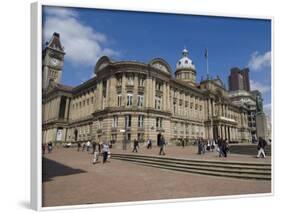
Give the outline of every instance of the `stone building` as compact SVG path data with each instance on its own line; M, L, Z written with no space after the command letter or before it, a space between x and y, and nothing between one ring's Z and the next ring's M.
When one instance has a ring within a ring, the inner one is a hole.
M220 137L227 138L232 141L246 142L250 140L250 132L248 126L247 111L245 107L234 104L228 96L228 92L219 78L202 80L199 84L196 84L196 69L186 49L183 50L182 56L177 63L175 73L166 61L160 58L153 59L147 63L132 61L114 61L105 56L101 57L95 65L95 76L75 87L71 87L60 84L59 77L53 78L47 76L61 76L64 53L58 34L54 33L53 37L44 50L43 55L43 81L45 86L43 90L43 103L42 107L43 117L43 142L57 142L98 141L111 140L119 144L126 144L136 138L143 140L150 138L154 143L161 133L169 143L182 139L192 142L199 137L207 139Z
M237 105L243 106L247 108L248 125L250 130L252 139L255 140L257 139L257 128L256 117L257 111L256 98L252 93L245 90L238 90L234 91L230 91L229 93L229 97L233 103L234 103Z

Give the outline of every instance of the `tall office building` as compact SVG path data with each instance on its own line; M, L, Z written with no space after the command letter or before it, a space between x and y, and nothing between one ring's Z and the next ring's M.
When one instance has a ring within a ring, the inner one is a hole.
M249 73L249 68L245 68L240 70L240 69L236 67L231 69L231 72L229 76L229 89L230 91L243 90L250 91Z

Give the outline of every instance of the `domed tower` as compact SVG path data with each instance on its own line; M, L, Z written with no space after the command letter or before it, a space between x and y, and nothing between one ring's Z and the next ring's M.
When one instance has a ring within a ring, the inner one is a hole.
M192 85L195 85L196 81L196 71L195 66L190 58L188 58L188 50L185 48L184 47L182 54L182 58L177 62L176 66L176 70L175 75L177 80L178 79L184 81Z

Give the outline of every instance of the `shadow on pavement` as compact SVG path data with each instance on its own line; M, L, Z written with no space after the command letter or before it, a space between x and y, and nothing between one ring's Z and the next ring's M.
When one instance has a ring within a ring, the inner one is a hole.
M42 173L43 171L42 178L43 182L52 181L53 178L59 176L64 176L81 173L86 173L86 171L79 169L72 168L65 165L49 159L43 157L42 162Z

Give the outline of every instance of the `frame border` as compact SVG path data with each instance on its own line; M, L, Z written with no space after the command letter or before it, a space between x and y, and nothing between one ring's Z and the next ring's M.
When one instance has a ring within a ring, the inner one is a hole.
M274 68L274 28L275 24L274 16L269 16L241 15L225 13L199 12L190 11L188 8L184 9L171 10L163 9L136 7L129 5L124 7L117 4L113 6L107 2L101 4L98 2L68 2L44 0L39 0L39 1L31 4L31 72L31 148L30 146L31 154L31 192L30 196L31 202L31 208L38 211L59 210L75 209L96 208L105 207L126 206L152 204L171 203L182 202L214 200L222 199L253 198L257 197L274 196L275 194L274 188L275 182L275 146L274 141L272 144L272 151L273 155L271 157L272 171L271 188L271 193L247 194L237 195L215 196L192 198L168 199L158 200L136 201L112 203L92 204L69 205L48 207L42 207L42 154L41 150L42 134L42 79L41 79L42 61L41 55L42 51L42 10L43 6L51 6L75 8L95 9L119 11L155 13L186 15L208 16L213 17L250 19L271 20L271 130L272 140L275 141L274 128L275 130L274 107Z

